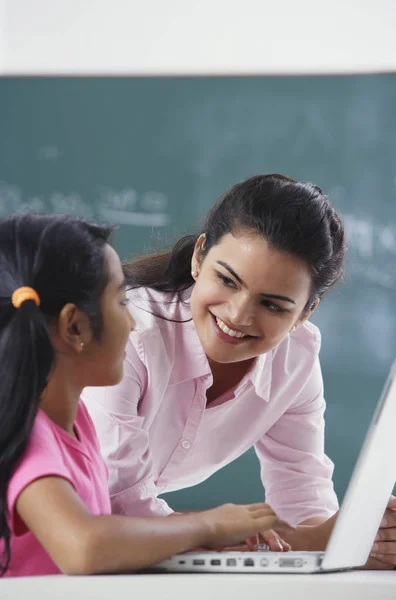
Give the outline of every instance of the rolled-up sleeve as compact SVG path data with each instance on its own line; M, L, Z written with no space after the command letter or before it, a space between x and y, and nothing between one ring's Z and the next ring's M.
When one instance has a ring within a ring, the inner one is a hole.
M104 388L84 388L82 398L88 409L95 426L99 438L101 449L109 471L109 488L113 513L138 516L166 516L174 512L165 501L157 497L157 488L152 476L152 462L149 443L149 434L144 428L144 417L138 415L138 406L146 385L147 373L130 339L127 346L127 357L124 363L124 376L120 385Z
M326 404L323 395L323 381L318 358L311 373L299 395L290 407L255 445L255 449L260 462L262 480L265 490L266 500L283 519L295 525L314 517L328 518L338 510L338 502L333 486L332 477L334 465L324 452L324 413Z

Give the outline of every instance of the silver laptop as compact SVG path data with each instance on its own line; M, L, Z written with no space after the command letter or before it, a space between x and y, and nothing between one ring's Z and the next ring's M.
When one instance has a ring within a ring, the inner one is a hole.
M394 455L394 447L396 415L396 360L392 367L355 467L336 522L325 552L301 552L291 551L286 553L266 551L262 552L191 552L177 555L156 565L155 570L170 572L285 573L307 573L324 572L348 569L364 565L368 558L381 521L396 480L396 459Z

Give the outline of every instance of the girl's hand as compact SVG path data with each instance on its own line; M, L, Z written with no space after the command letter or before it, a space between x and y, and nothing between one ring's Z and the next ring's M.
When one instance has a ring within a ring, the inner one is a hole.
M280 520L270 506L264 503L245 505L226 504L216 508L200 513L200 516L204 521L208 529L208 534L207 539L204 543L205 547L216 549L228 546L232 546L240 543L248 538L252 538L256 539L259 534L264 531L267 539L273 540L279 537L276 533L272 531L272 527L289 527L286 523ZM271 529L271 533L267 532Z
M248 538L245 540L248 550L252 551L256 551L258 549L258 545L264 543L268 545L270 550L274 552L286 552L292 549L291 545L280 537L278 533L272 529L270 529L255 536Z

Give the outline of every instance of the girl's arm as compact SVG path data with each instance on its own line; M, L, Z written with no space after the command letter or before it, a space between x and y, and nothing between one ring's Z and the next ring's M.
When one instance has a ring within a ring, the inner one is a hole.
M59 569L68 574L80 575L98 573L130 572L138 570L161 561L175 554L201 547L219 548L236 544L242 540L266 529L282 524L268 505L260 504L241 506L227 504L217 508L172 519L165 517L140 518L111 515L92 516L69 482L59 477L43 477L32 482L19 495L16 504L16 510L19 517L40 542Z

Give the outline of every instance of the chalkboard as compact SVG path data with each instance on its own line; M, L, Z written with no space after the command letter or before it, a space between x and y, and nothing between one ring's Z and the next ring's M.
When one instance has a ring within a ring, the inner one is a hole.
M21 210L64 212L119 224L115 237L115 245L123 257L167 245L179 235L199 228L200 221L217 196L233 184L255 173L279 172L316 182L328 193L344 216L350 247L345 283L323 301L313 320L320 326L323 338L321 354L327 399L327 451L336 464L334 477L337 493L342 497L381 388L396 351L396 75L373 75L369 76L326 77L172 78L1 79L0 89L0 217ZM251 451L200 486L169 495L168 499L175 509L206 507L227 500L246 502L263 498L256 457Z

